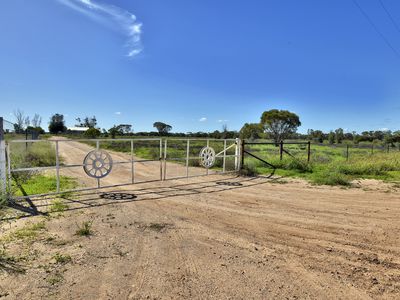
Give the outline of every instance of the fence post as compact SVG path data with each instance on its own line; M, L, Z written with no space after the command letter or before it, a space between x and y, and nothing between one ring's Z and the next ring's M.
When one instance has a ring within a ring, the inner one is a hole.
M310 162L311 150L311 141L308 141L308 143L307 147L308 145L307 150L307 162Z
M235 151L240 153L240 165L238 166L237 167L237 171L243 169L244 165L244 155L245 145L245 141L246 140L236 139L237 147L236 146L237 151ZM240 148L240 152L239 151Z
M280 159L282 162L283 156L283 141L281 140L279 145L279 149Z
M0 194L6 194L7 190L7 184L6 179L7 181L6 168L6 156L5 154L6 150L3 123L3 119L4 118L0 117Z
M347 162L349 159L349 146L350 145L346 144L346 158Z

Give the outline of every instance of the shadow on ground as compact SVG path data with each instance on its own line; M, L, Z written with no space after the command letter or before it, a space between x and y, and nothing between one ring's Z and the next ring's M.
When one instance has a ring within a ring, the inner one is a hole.
M183 183L176 184L155 186L136 189L137 185L131 185L132 189L110 190L105 191L97 190L75 193L70 193L62 198L66 205L61 211L69 211L93 208L108 205L113 205L120 203L143 201L167 199L179 196L185 196L199 194L207 194L239 189L244 189L251 186L260 185L267 183L279 182L283 177L270 178L264 177L249 177L235 176L216 180L195 182L182 184ZM18 212L18 216L5 216L2 220L10 220L40 215L48 215L49 212L56 212L51 205L56 196L47 196L45 197L27 199L11 203L10 207Z

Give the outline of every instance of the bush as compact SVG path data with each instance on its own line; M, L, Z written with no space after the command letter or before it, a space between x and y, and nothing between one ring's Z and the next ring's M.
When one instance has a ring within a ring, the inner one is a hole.
M84 136L88 138L96 138L100 136L101 134L100 130L96 128L89 128L88 130L84 132Z

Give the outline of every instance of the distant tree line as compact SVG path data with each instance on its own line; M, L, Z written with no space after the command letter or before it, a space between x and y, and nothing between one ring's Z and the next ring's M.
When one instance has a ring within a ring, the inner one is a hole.
M321 130L317 130L309 129L306 135L298 134L296 138L300 138L310 140L315 142L322 143L326 142L330 144L340 144L346 142L351 142L355 144L362 142L383 142L386 144L391 144L400 143L400 131L391 131L389 130L385 131L381 130L371 131L365 131L358 133L354 131L350 132L345 132L342 128L338 128L338 129L325 133Z
M354 131L348 132L341 128L325 132L315 129L309 129L306 134L297 133L297 128L301 125L300 118L294 113L284 110L273 109L268 111L263 112L258 123L245 123L239 132L230 130L224 125L221 130L216 130L212 132L172 132L172 126L160 121L154 122L153 127L158 131L140 132L133 133L133 126L130 124L121 124L115 125L108 129L101 129L97 127L97 116L76 118L76 127L82 127L89 128L83 134L85 137L94 138L101 136L115 138L121 136L141 136L145 137L158 136L197 138L231 139L239 137L243 139L272 139L277 143L282 140L289 139L295 139L308 140L317 143L339 144L350 142L356 144L363 142L370 142L375 143L379 142L393 145L400 142L400 130L396 131L387 130L365 131L358 133ZM15 118L14 129L16 133L25 133L30 132L45 133L45 130L41 127L42 119L37 113L31 118L25 114L20 109L13 112ZM65 119L63 114L56 113L52 115L49 122L48 129L51 134L57 134L68 133L68 129L65 125Z

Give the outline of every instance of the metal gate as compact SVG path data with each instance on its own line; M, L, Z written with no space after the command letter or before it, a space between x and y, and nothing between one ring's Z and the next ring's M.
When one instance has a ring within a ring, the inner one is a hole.
M225 173L240 171L240 139L226 139L222 140L212 139L137 138L123 139L70 139L58 138L45 140L12 140L5 142L1 138L0 153L0 176L2 192L6 191L11 198L25 198L35 196L43 196L69 192L75 192L149 182ZM39 192L20 182L25 182L25 174L29 178L37 176L48 176L54 179L49 191ZM65 182L74 177L78 177L79 187L70 188ZM47 151L43 161L37 160L35 155L42 151Z

